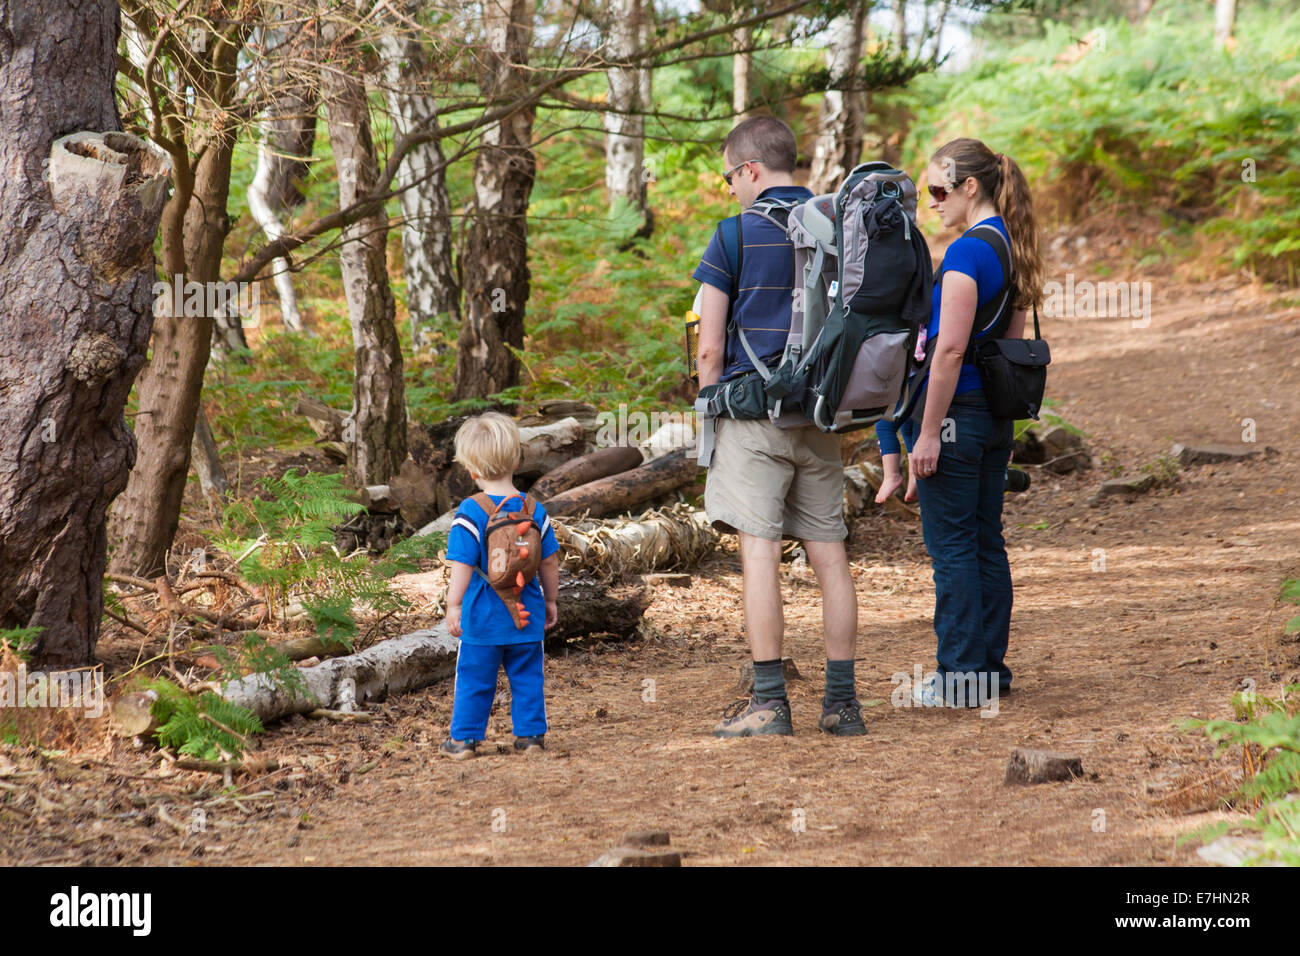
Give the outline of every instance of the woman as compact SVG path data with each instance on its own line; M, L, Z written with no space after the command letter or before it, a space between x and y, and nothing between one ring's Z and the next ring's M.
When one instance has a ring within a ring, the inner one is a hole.
M936 596L934 626L938 639L938 677L913 689L916 702L929 706L983 706L985 698L1010 691L1012 673L1005 663L1013 593L1001 522L1005 476L1013 441L1013 421L992 417L968 349L972 341L990 337L1023 337L1027 310L1041 302L1043 268L1029 190L1020 168L1010 157L994 153L979 140L964 138L947 143L934 153L927 172L932 204L946 226L962 228L964 234L948 248L936 279L926 346L932 353L920 430L910 456L921 507L924 538L932 559Z

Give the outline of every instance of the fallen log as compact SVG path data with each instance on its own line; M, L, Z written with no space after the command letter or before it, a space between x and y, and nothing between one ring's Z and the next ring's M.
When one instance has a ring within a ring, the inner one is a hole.
M575 457L586 455L594 450L594 446L587 440L586 430L576 418L568 417L551 424L520 428L521 459L514 473L519 477L535 477L543 475Z
M612 589L601 579L585 576L575 576L562 571L557 598L557 624L545 633L546 644L560 643L574 638L606 634L618 639L627 639L636 635L646 610L653 600L649 590L641 585L621 589Z
M158 722L152 711L152 706L158 699L158 693L153 690L125 693L113 703L111 715L111 722L114 735L121 737L146 736L157 730Z
M585 569L607 577L627 573L640 574L653 571L693 566L715 549L720 536L710 525L704 512L680 506L647 513L638 519L619 521L588 521L569 524L558 520L552 522L564 565L574 571Z
M331 659L314 666L300 669L305 692L292 694L262 671L223 685L221 696L228 701L253 711L264 724L294 713L305 713L319 708L343 709L339 704L354 700L357 704L420 688L454 675L458 641L447 632L445 623L432 628L411 633L395 639L380 642L356 654ZM356 689L342 683L351 680Z
M554 496L545 503L548 514L562 516L577 516L604 517L631 510L637 505L669 493L694 481L699 472L697 460L676 452L628 471L587 483Z
M577 419L583 427L588 441L595 441L600 425L600 417L597 407L589 403L572 400L552 400L539 403L535 413L523 416L518 419L518 424L521 428L547 424L571 417Z
M844 505L846 518L863 513L875 504L874 497L879 490L883 481L883 472L876 466L868 461L845 467ZM905 518L916 520L920 517L919 510L903 502L895 493L887 498L883 505L885 509Z
M445 534L449 532L456 513L455 509L447 511L434 520L417 530L413 535L415 537L420 537L432 534L441 533Z
M349 417L350 412L337 409L315 399L300 397L295 405L294 412L304 416L320 441L337 442L341 440L344 423Z
M533 484L529 491L537 500L544 501L561 493L596 480L625 472L642 464L644 459L640 449L628 446L611 446L573 459L546 473Z
M310 636L271 644L272 649L282 654L291 661L300 661L315 657L324 658L339 655L347 651L347 647L339 641L327 641L318 636Z

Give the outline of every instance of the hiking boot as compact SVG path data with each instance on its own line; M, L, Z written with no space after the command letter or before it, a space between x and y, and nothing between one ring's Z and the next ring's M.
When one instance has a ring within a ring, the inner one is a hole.
M514 747L516 751L525 752L536 752L545 750L544 735L536 735L532 736L516 737L514 743Z
M819 729L837 736L849 736L866 735L866 730L859 702L855 699L844 701L834 702L824 708L818 722Z
M713 733L714 737L732 738L762 735L793 735L790 706L787 699L777 699L758 703L752 698L737 702L725 711L721 722L715 726Z
M477 756L476 748L478 741L470 740L456 740L449 737L438 748L438 754L457 760L471 759Z

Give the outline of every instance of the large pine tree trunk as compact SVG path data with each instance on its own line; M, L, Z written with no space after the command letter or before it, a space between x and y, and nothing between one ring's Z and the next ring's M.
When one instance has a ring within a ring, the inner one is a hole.
M435 330L460 327L460 287L454 265L451 208L443 166L445 159L439 140L433 139L414 147L404 158L395 183L401 192L403 270L407 291L407 304L413 350L427 343ZM430 83L427 54L419 38L396 31L386 34L381 41L385 60L386 98L396 138L417 129L437 128L437 101L425 91Z
M316 133L316 96L305 84L289 85L277 96L262 125L263 138L259 145L257 170L247 193L249 210L270 241L279 238L285 231L283 218L305 200L297 185L307 177ZM272 271L283 323L292 332L304 331L288 259L273 260Z
M357 486L385 483L398 473L407 453L403 361L395 323L395 304L387 272L386 249L388 218L381 204L373 212L342 229L340 261L354 344L354 399L350 425L345 423L343 438L348 450L348 472ZM344 60L324 64L321 75L327 107L330 141L338 172L340 208L346 208L375 191L379 173L370 127L366 89L357 69ZM327 25L322 34L327 43L332 41L333 25Z
M868 15L871 5L870 0L855 0L849 10L831 23L831 37L827 57L831 80L820 109L820 133L814 152L808 187L816 194L833 191L858 161L863 147L867 94L860 87L860 63L865 43Z
M159 573L178 526L204 374L213 340L214 316L186 314L185 304L163 295L153 325L152 358L140 374L134 431L139 451L124 494L114 506L109 532L115 546L110 568L117 572L151 576ZM218 88L233 96L234 74L240 43L209 44L208 74L212 87L202 84L195 90L195 136L188 153L199 158L191 166L173 170L174 193L163 211L161 230L163 273L173 292L177 281L201 286L218 281L224 242L231 225L227 211L232 155L239 128L227 119L228 102L209 99L209 89Z
M629 206L637 211L641 224L637 233L648 235L647 192L648 170L645 163L644 140L645 117L641 113L649 104L642 99L644 70L630 66L613 66L607 73L609 110L604 114L606 175L606 185L612 212ZM615 64L624 63L640 49L646 29L645 0L612 0L607 31L609 58Z
M530 144L535 110L529 105L492 124L484 133L474 167L475 209L464 262L466 310L458 342L455 398L483 397L518 384L520 363L506 346L523 347L525 309L529 293L526 212L535 174L535 158ZM507 100L525 93L528 85L527 61L532 28L531 0L484 0L487 45L482 86L486 95Z
M100 629L108 505L124 486L136 448L122 415L128 392L144 361L152 322L154 267L153 242L166 194L168 159L156 149L122 133L114 99L119 16L115 0L48 5L0 0L0 209L0 438L0 627L40 626L33 659L39 667L75 666L90 663Z

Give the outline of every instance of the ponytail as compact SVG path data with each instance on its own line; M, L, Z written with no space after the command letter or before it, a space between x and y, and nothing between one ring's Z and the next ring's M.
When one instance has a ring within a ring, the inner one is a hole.
M1018 164L1006 154L998 154L999 182L994 199L995 204L1006 225L1010 239L1015 285L1014 300L1017 308L1029 309L1042 303L1044 270L1030 192L1027 182Z
M981 141L970 138L960 138L946 143L933 154L932 161L942 166L953 165L954 184L963 182L969 177L975 178L983 195L991 200L1005 223L1009 237L1013 271L1014 293L1013 297L1016 308L1029 309L1042 303L1043 295L1044 267L1039 245L1039 238L1028 184L1018 164L1006 154L995 154Z

